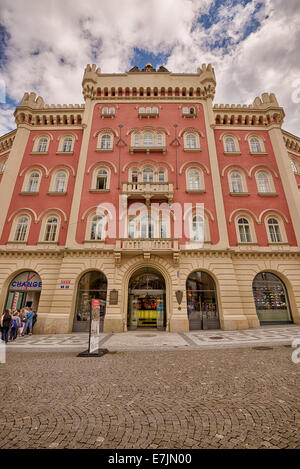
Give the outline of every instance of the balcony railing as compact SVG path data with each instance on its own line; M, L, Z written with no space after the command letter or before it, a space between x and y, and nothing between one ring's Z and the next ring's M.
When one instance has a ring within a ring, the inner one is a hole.
M145 145L147 146L130 146L130 148L129 149L131 154L133 154L139 152L146 152L146 154L149 154L153 152L159 152L163 154L167 153L166 152L166 146L149 146Z
M122 194L126 195L130 198L141 199L160 199L165 198L171 203L173 199L174 192L173 187L173 183L167 182L124 182L122 188Z
M156 251L178 251L178 239L170 238L163 238L141 239L126 238L122 239L116 239L116 250L135 251L145 252Z

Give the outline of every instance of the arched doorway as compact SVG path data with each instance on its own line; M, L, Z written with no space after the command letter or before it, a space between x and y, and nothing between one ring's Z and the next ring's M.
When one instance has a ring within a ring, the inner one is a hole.
M287 291L285 286L281 279L271 272L262 272L257 274L253 282L253 292L257 314L261 324L269 324L292 323L292 319Z
M151 327L160 330L164 330L166 326L166 314L165 281L162 275L152 268L142 268L133 274L129 282L128 295L128 305L127 324L129 330L133 330L139 327L143 328L147 328Z
M8 291L5 308L14 310L19 309L25 307L31 307L33 311L37 312L41 292L42 288L42 282L40 276L36 272L32 271L24 271L16 276L11 282L8 288Z
M73 325L73 332L89 332L91 302L92 299L100 299L100 330L102 333L106 307L107 285L107 280L105 275L99 271L88 271L81 278L78 285L74 320Z
M188 277L186 282L187 306L189 325L190 330L212 329L216 329L220 328L216 286L214 280L208 273L199 270L191 273Z

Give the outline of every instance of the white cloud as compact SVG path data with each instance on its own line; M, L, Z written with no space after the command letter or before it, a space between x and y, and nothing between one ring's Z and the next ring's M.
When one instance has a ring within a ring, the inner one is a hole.
M84 2L55 0L44 2L33 0L1 0L1 22L10 36L6 50L6 61L0 77L4 79L10 97L19 103L25 91L34 91L41 95L47 103L82 103L81 82L85 65L90 62L100 65L103 72L121 72L129 69L135 47L157 54L161 52L170 54L166 65L172 72L195 72L198 65L210 62L215 66L217 81L216 103L250 103L259 94L265 91L274 92L286 112L285 128L291 132L298 133L299 105L292 102L293 81L300 77L297 48L300 41L300 5L298 0L265 0L263 8L257 9L258 0L254 0L245 6L226 0L218 15L218 22L206 29L196 21L199 15L208 12L214 0L149 0L142 2L138 0L88 0ZM1 132L12 128L7 107L0 113ZM216 40L220 41L225 38L230 39L231 46L227 51L222 48L212 50L210 46ZM243 40L245 32L255 17L261 23L260 28Z

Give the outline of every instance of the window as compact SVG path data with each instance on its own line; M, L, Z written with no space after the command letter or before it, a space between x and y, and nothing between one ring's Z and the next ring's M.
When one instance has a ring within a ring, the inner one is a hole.
M196 115L195 108L191 107L192 108L184 107L182 110L182 114L186 117L192 117Z
M38 192L38 188L39 184L40 173L36 172L34 172L30 174L27 187L27 192Z
M135 238L136 224L136 220L135 218L131 218L128 223L128 238L132 238L131 239Z
M139 182L138 181L138 170L132 170L131 175L131 181L135 183Z
M162 169L161 168L158 172L158 182L165 182L165 171Z
M162 238L168 238L169 236L169 221L167 217L163 216L161 216L159 222L159 237Z
M111 149L112 147L112 136L109 134L104 134L100 136L100 149L102 150Z
M102 110L102 116L106 117L110 117L115 115L115 108L111 107L112 108L104 107Z
M261 193L268 193L272 192L269 179L268 174L262 171L260 171L256 174L256 178L258 187L258 192Z
M154 232L154 228L153 221L151 216L147 214L142 218L141 225L141 238L153 238Z
M110 109L109 107L109 113L110 115L114 115L115 113L115 108L111 107Z
M140 145L140 136L139 134L135 134L134 137L134 145L135 147L139 147Z
M239 193L243 192L243 187L241 174L238 172L232 172L230 176L231 184L231 191L234 193Z
M269 232L269 237L271 242L276 243L282 242L282 237L280 232L280 228L278 220L274 218L270 218L267 223Z
M29 222L29 218L26 216L22 216L18 219L15 232L14 241L26 241L27 231L28 233Z
M143 143L145 147L149 146L153 146L153 134L149 132L145 132L143 138Z
M63 139L62 151L65 152L71 152L72 150L73 141L72 137L67 137Z
M225 151L233 153L237 151L236 146L236 145L235 141L233 137L226 137L225 140Z
M204 242L204 221L202 217L198 215L194 215L192 221L192 239L195 241L200 241Z
M158 108L157 107L153 107L152 109L152 113L154 114L158 114Z
M162 134L157 134L157 142L156 142L159 147L163 146L163 138Z
M3 159L5 160L1 160L0 163L0 174L3 174L4 173L7 162L7 159Z
M91 225L90 240L102 240L103 232L103 217L99 216L95 216L92 218Z
M261 153L263 152L260 140L256 137L252 137L251 139L250 137L250 151L253 153Z
M58 172L56 175L55 179L54 192L59 192L63 193L65 192L67 176L65 172Z
M298 169L296 164L294 160L291 159L290 162L292 170L294 173L298 173Z
M38 144L37 151L41 153L47 152L48 144L48 138L44 137L42 137L41 139L40 137Z
M241 218L239 219L238 220L238 227L240 242L243 243L247 243L251 242L251 236L249 223L247 219L245 218Z
M48 219L46 224L45 235L45 239L43 239L47 242L55 242L58 230L58 218L54 216L53 216L49 218Z
M190 133L186 135L185 142L185 148L190 149L196 149L197 147L197 142L196 135L192 133Z
M154 180L154 174L153 169L149 168L145 168L143 171L143 182L153 182Z
M200 190L201 188L201 184L200 171L196 169L190 169L188 172L188 189L191 190Z
M104 169L100 169L97 174L96 187L97 190L106 190L108 185L108 174L107 170Z

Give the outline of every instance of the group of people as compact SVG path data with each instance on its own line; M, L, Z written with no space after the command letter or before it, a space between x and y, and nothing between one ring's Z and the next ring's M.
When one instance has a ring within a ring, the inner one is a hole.
M18 337L22 337L26 334L32 335L33 327L36 322L37 318L37 314L33 311L31 307L27 307L13 311L10 309L5 310L1 317L1 340L7 344L10 341L14 341Z

